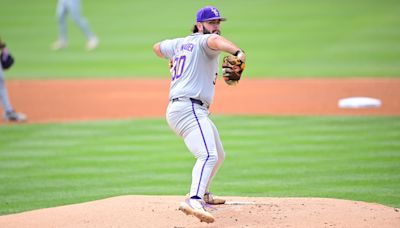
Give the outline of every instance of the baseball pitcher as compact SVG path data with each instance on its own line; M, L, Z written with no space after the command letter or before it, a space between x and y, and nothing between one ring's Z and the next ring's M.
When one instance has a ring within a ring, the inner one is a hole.
M164 40L153 45L153 49L157 56L169 59L170 63L171 80L169 98L169 103L166 114L167 121L171 129L184 140L187 147L193 155L197 159L192 171L192 181L188 199L182 202L179 209L188 215L193 215L202 221L212 223L215 219L213 215L206 211L204 207L205 203L212 204L221 204L226 203L224 199L214 196L210 193L209 188L213 178L224 159L225 153L217 128L209 117L209 107L213 101L216 81L219 69L219 56L221 52L232 54L225 58L222 66L223 78L228 85L235 85L239 80L245 66L245 54L237 45L220 35L220 22L227 20L221 16L219 10L212 6L206 6L198 11L196 17L196 23L193 28L193 33L185 37Z

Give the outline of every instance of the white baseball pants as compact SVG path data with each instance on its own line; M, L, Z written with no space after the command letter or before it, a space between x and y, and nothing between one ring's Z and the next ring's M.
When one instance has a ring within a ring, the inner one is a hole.
M190 190L190 197L196 196L203 199L205 193L209 191L208 189L213 179L225 157L225 153L223 148L217 128L209 118L209 112L207 108L198 104L193 103L189 100L180 101L170 102L167 109L166 118L170 127L175 133L183 138L187 147L197 160L192 171L192 182Z

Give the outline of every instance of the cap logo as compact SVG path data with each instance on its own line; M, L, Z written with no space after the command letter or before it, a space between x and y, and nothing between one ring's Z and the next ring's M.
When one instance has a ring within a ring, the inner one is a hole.
M219 17L219 11L215 8L211 8L212 13L213 12L215 16Z

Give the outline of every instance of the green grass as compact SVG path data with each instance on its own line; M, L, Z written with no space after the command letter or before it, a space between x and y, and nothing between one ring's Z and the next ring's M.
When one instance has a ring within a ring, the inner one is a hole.
M69 19L70 48L61 52L50 51L50 44L57 38L57 29L54 0L27 1L19 0L0 0L0 34L8 43L16 58L15 67L7 73L7 77L19 79L38 78L115 77L167 77L166 62L156 57L152 52L152 44L163 39L187 35L194 22L196 11L204 5L213 4L219 8L228 21L222 25L223 34L241 46L248 54L246 74L250 77L387 77L398 77L400 73L400 16L400 2L396 0L352 0L323 1L317 0L285 1L268 0L249 0L245 2L239 0L223 1L193 1L177 0L167 1L119 0L111 1L87 0L83 1L83 14L88 20L92 28L101 40L101 47L93 53L84 51L84 37L76 26Z
M225 195L277 197L326 197L374 202L400 208L400 117L229 117L217 116L212 118L219 129L227 155L226 161L214 181L213 191ZM120 195L137 194L184 195L188 191L194 160L182 141L169 129L164 119L145 119L120 121L56 124L8 125L0 127L0 215L34 209L81 202Z

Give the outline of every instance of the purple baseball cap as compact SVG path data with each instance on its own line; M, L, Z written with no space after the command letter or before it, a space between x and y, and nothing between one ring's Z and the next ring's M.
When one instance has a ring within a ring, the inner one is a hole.
M215 7L211 6L208 6L204 7L197 12L197 16L196 21L199 22L209 21L214 20L219 20L224 21L227 19L225 18L221 18L219 10Z

